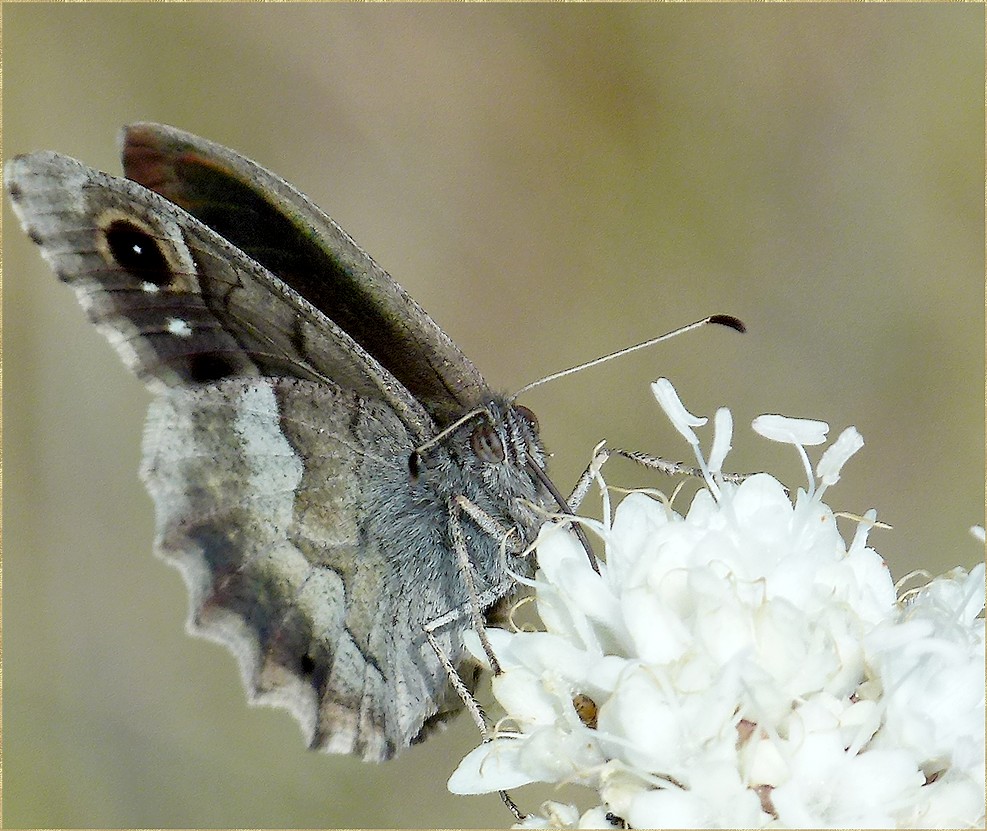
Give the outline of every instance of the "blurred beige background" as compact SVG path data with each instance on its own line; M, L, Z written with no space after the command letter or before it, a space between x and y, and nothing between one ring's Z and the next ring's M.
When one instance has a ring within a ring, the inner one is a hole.
M418 299L500 389L514 390L529 380L716 311L741 316L750 334L710 330L534 391L523 401L539 413L559 487L568 488L598 440L680 458L687 451L649 396L648 381L666 374L698 414L729 404L737 422L732 469L768 469L795 487L804 483L794 452L755 438L746 427L757 413L775 411L857 426L867 442L828 501L858 514L873 506L896 530L871 535L895 575L976 563L984 554L966 530L983 519L984 9L977 5L535 6L5 5L3 10L5 155L49 147L118 173L115 138L119 125L138 118L172 123L238 149L292 181L326 209ZM468 720L386 766L310 754L287 714L247 708L233 660L223 649L183 635L186 596L178 574L151 557L152 509L136 475L146 397L17 228L4 200L4 817L6 826L505 826L511 819L496 797L461 799L445 793L445 779L476 739ZM615 465L609 479L623 485L658 484L643 470ZM520 804L534 809L550 792L520 791Z

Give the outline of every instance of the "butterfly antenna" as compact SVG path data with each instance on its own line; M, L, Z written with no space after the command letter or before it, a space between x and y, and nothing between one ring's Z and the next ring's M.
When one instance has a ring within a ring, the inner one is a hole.
M534 381L524 386L511 396L512 401L527 391L544 384L648 347L698 328L711 324L722 325L742 333L746 331L746 326L738 318L728 315L717 314L709 316L661 335L632 346L626 347L598 358L551 374Z
M469 411L453 423L442 430L433 437L413 450L413 455L417 456L421 456L423 452L437 445L454 432L462 425L478 415L486 412L485 408L480 407Z

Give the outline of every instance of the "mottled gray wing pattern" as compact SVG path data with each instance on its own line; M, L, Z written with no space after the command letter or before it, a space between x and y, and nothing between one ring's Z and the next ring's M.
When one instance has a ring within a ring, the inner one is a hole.
M416 540L431 537L431 550L445 550L446 516L434 493L423 486L416 498L431 503L411 519L385 510L408 489L407 458L415 442L390 409L324 384L284 378L229 380L203 389L176 389L154 401L148 421L142 475L158 506L158 553L181 568L191 595L190 629L231 646L238 658L246 687L262 702L287 707L295 714L313 747L380 760L416 740L447 703L448 679L424 635L424 624L468 601L451 557L415 563ZM458 664L463 651L459 628L451 627L437 633L444 652Z

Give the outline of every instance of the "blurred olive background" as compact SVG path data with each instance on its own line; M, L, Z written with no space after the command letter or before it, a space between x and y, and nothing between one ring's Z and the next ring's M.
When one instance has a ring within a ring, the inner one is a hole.
M800 415L858 427L867 443L828 498L834 508L861 513L872 506L896 528L870 535L897 578L920 566L937 572L984 556L967 527L983 521L984 9L977 5L370 6L366 5L4 5L4 154L53 148L115 173L117 127L139 119L169 122L235 148L289 179L327 210L430 311L497 388L506 389L714 312L734 313L750 326L747 336L712 329L533 391L523 401L538 412L561 490L571 485L598 440L681 459L689 454L650 396L648 381L668 375L694 413L729 404L737 421L732 470L768 469L795 487L805 481L794 452L752 436L749 420L762 411ZM152 509L136 475L146 396L18 229L4 199L4 819L7 826L506 826L511 819L496 796L462 799L445 793L445 780L477 738L469 721L380 767L308 752L286 713L247 707L233 658L218 646L184 635L186 596L179 575L151 556ZM633 466L614 463L608 479L623 486L666 484ZM529 809L553 792L523 790L515 795Z

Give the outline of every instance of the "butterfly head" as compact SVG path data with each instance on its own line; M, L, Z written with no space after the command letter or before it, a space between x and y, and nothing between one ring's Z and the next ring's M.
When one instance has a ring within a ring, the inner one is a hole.
M532 411L505 398L491 398L481 406L467 413L413 452L409 459L409 474L413 481L426 476L426 471L448 454L457 459L458 466L470 481L481 484L487 491L499 494L501 498L513 496L530 501L544 502L548 494L542 483L547 458L539 436L537 419ZM543 475L538 476L534 468Z

